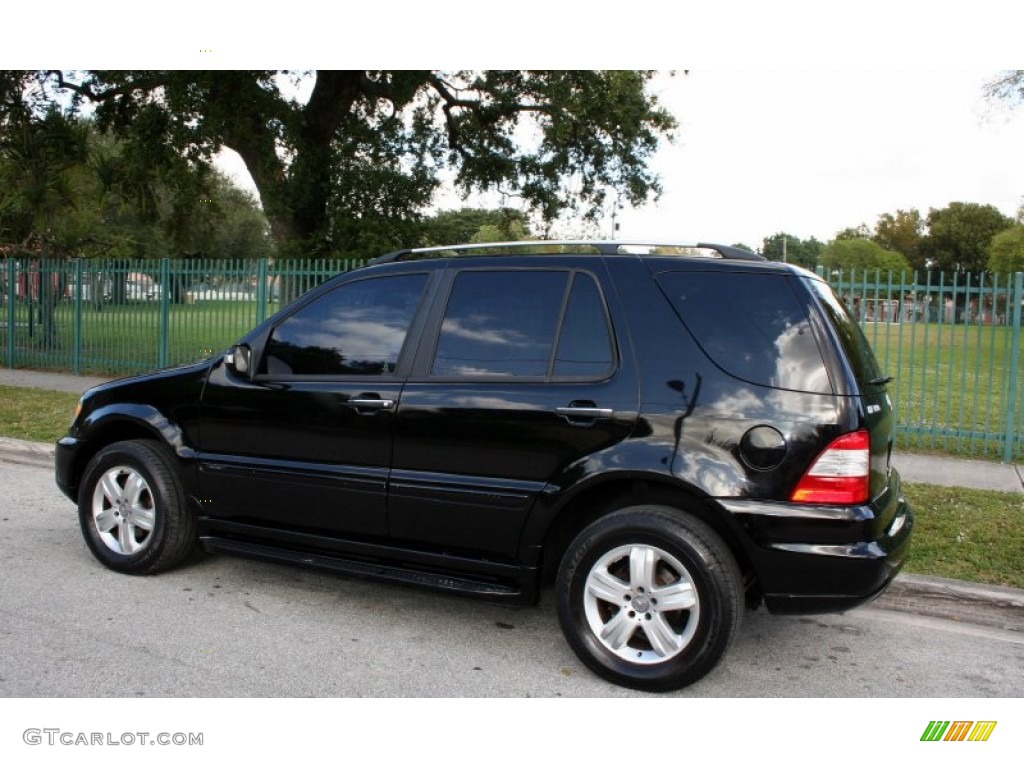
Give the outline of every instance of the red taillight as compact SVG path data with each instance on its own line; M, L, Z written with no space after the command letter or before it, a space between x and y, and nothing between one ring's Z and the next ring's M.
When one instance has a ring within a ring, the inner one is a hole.
M869 500L869 466L870 438L867 430L861 430L838 437L820 454L795 488L791 496L793 502L813 504L860 504Z

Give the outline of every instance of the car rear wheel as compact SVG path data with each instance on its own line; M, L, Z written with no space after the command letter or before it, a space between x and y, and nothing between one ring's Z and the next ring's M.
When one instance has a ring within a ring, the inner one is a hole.
M99 451L86 467L79 493L79 521L86 542L96 558L110 569L128 573L154 573L177 566L193 551L197 539L194 519L188 509L185 495L173 470L172 460L165 448L153 441L138 440L115 443Z
M706 675L724 655L738 629L744 604L741 574L733 556L719 536L703 522L680 510L662 506L637 506L623 509L603 517L583 530L570 545L560 567L556 586L559 616L564 633L573 650L592 671L614 683L650 691L670 690L688 685Z

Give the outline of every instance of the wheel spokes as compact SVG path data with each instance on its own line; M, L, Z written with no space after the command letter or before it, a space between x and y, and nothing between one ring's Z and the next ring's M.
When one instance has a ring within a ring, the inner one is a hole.
M657 565L657 556L654 548L643 546L633 546L630 552L630 584L634 589L641 588L649 591L655 586L655 573Z
M136 554L148 544L156 523L157 509L152 491L146 479L136 468L129 466L117 466L108 470L99 478L93 494L92 506L93 524L102 544L115 553L122 555Z
M143 494L148 493L148 486L142 476L133 472L128 477L125 483L123 496L133 507L139 503L139 499Z
M627 615L626 611L623 610L616 613L605 625L601 633L602 639L612 648L617 650L623 647L631 638L636 628L635 624Z
M654 613L649 620L644 622L643 630L655 653L662 657L670 655L679 650L682 644L682 639L671 627L660 614Z
M688 610L694 607L696 603L696 595L693 586L690 582L681 579L669 585L654 588L650 591L652 596L656 601L658 611Z
M101 484L103 494L107 501L113 505L122 497L123 493L121 486L116 482L121 471L116 469L107 473L102 477Z
M657 664L675 658L688 647L697 630L700 620L700 598L692 577L680 558L669 551L648 543L627 543L608 550L591 565L583 589L583 609L591 631L606 651L634 664Z
M155 509L136 505L132 510L132 522L139 528L145 531L152 531L155 523Z
M127 522L122 520L118 532L118 543L123 554L130 554L137 550L139 545L135 538L134 526Z
M102 533L107 533L119 523L116 517L113 509L106 509L95 516L95 523L98 530Z
M610 573L606 568L595 568L588 579L587 588L589 593L599 600L621 605L625 597L629 592L630 586Z

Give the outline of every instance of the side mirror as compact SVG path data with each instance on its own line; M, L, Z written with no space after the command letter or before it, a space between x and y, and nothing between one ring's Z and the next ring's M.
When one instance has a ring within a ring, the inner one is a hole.
M252 380L252 350L248 345L240 344L232 347L226 354L224 360L227 367L234 373L248 380Z

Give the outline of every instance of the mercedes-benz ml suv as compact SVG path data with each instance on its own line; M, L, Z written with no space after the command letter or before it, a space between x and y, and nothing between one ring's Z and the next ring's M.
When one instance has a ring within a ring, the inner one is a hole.
M771 612L839 612L869 600L886 588L905 560L913 519L890 461L894 421L887 383L860 329L824 281L807 271L726 246L531 242L402 251L332 279L294 302L214 359L102 385L84 394L70 431L57 445L56 483L76 504L85 541L102 564L126 573L154 573L179 565L196 547L501 600L534 602L545 579L553 580L559 619L569 644L590 669L614 683L650 690L676 689L704 676L727 652L745 609L763 603Z

